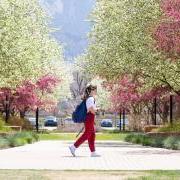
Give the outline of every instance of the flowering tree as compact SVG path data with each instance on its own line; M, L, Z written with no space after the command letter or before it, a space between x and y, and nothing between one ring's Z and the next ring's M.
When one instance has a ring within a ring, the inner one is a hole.
M120 79L119 79L113 87L111 93L111 100L113 103L113 109L118 112L123 109L130 110L131 107L134 103L134 105L140 101L140 96L138 90L138 83L136 82L132 82L132 81L127 75Z
M1 0L0 5L0 65L1 68L0 73L0 87L6 87L11 89L15 89L21 84L25 81L30 81L35 82L36 80L44 75L44 73L49 73L57 60L59 61L63 60L61 48L55 40L51 35L52 30L49 26L49 19L46 13L43 9L40 4L37 0L13 0L15 1L7 0Z
M130 125L132 126L132 129L140 130L139 129L141 125L140 122L147 124L152 123L154 123L154 101L155 97L158 103L157 108L157 112L159 115L163 123L167 122L168 113L169 109L169 96L171 91L170 90L168 86L164 86L156 87L152 89L145 92L138 90L141 88L142 84L135 78L129 75L125 75L117 81L110 84L108 84L108 87L111 92L111 95L112 109L117 112L121 112L124 110L131 115L129 117L130 121ZM143 112L143 117L142 115Z
M34 110L37 105L38 101L38 97L36 93L35 94L36 86L36 85L29 81L25 81L22 86L18 87L17 88L15 94L16 97L13 103L14 111L19 112L20 112L20 116L23 117L25 116L25 112L29 110Z
M2 112L3 111L7 108L9 112L13 115L15 115L15 113L20 112L20 116L23 117L25 116L25 112L31 110L35 110L37 106L46 109L52 109L56 104L56 103L55 99L49 98L48 99L48 94L52 94L54 92L53 91L60 81L60 80L55 77L48 75L46 75L39 79L36 83L32 83L31 81L26 81L14 91L14 90L9 89L5 88L1 88L0 93L1 91L0 97L0 101L3 106ZM6 100L8 100L8 107L6 107L6 103L5 105ZM8 97L8 99L5 98Z
M97 101L96 99L97 105L103 113L107 110L110 110L111 108L110 94L111 94L110 92L104 85L105 80L102 79L98 77L91 80L91 82L92 84L97 86Z
M48 75L46 75L39 79L36 83L36 88L37 86L36 93L37 93L39 98L38 99L37 107L40 107L46 110L50 110L48 111L54 110L54 109L57 104L57 99L53 98L51 97L53 96L48 96L54 93L53 92L55 91L55 87L60 83L60 80L58 78Z

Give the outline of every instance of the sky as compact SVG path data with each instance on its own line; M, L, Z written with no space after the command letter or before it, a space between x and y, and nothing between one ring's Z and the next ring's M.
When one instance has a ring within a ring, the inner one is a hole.
M90 22L88 20L88 16L92 9L95 3L93 2L96 0L41 0L42 3L48 13L49 14L53 17L52 22L52 26L59 29L58 31L54 33L55 38L59 41L58 42L62 43L64 47L64 55L66 60L69 61L73 61L74 58L78 56L85 51L86 48L88 44L87 35L91 28Z

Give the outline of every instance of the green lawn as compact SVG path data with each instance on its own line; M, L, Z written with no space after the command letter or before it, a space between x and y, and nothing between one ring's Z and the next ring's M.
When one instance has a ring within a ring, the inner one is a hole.
M65 171L45 170L0 170L0 179L4 180L10 180L14 179L19 180L55 180L59 179L68 180L83 180L87 178L87 177L92 180L102 179L105 180L113 179L114 180L124 179L131 180L176 180L180 179L180 171Z
M39 134L40 140L75 140L76 138L77 133L51 133L47 134ZM96 140L118 140L116 141L120 140L124 140L125 136L126 138L127 133L97 133L96 136Z

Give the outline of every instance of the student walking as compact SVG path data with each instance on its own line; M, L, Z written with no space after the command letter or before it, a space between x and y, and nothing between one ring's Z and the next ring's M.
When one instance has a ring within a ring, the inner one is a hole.
M95 150L95 128L94 126L95 122L95 118L96 106L95 97L97 93L97 86L89 85L85 90L84 97L85 102L86 100L86 104L87 112L84 124L85 130L83 134L81 136L73 145L69 147L70 151L71 152L73 156L75 156L75 152L78 147L87 140L88 140L89 147L91 152L91 157L97 157L101 156L97 154Z

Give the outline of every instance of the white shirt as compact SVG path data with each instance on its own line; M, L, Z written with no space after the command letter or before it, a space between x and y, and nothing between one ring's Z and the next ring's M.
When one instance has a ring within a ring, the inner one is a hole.
M87 110L92 107L93 107L94 110L96 110L96 103L94 97L89 97L86 101L86 106Z

